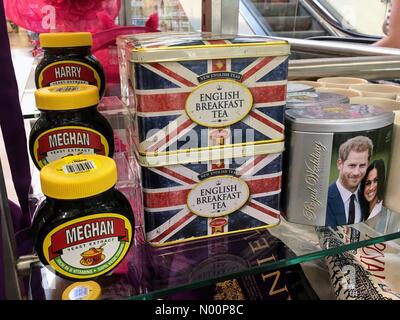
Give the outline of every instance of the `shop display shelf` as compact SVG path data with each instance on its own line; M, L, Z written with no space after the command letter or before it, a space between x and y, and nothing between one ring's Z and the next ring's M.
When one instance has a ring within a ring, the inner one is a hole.
M188 292L231 279L237 279L260 274L357 249L388 241L400 242L400 218L400 214L384 208L381 213L366 222L336 228L311 226L289 223L283 218L278 226L233 234L184 242L160 247L151 247L145 240L143 215L141 205L140 170L132 149L131 141L132 129L128 126L132 123L130 114L117 108L115 112L104 112L112 125L124 151L114 154L118 169L118 180L117 187L129 200L135 213L136 226L133 244L127 255L118 267L110 274L93 279L100 284L102 291L101 299L132 299L136 300L167 299L183 292ZM63 291L74 282L57 276L40 263L31 264L29 280L29 298L34 300L39 299L60 299ZM43 199L40 189L39 176L37 170L33 174L31 201L33 208Z
M365 222L336 228L326 227L316 227L291 223L282 218L278 226L204 239L196 240L159 247L153 247L145 242L144 223L138 200L141 196L138 174L132 171L132 161L135 166L134 155L116 154L115 158L118 164L118 168L122 168L117 188L125 194L130 201L136 213L136 222L134 243L123 261L112 273L95 279L102 287L102 299L126 299L143 300L163 298L209 286L227 280L241 278L295 265L388 241L394 241L400 245L400 214L385 208L375 217ZM63 292L73 281L63 279L55 275L40 263L36 263L31 266L29 282L30 287L29 298L34 299L60 299ZM331 247L329 239L323 238L324 233L334 235ZM43 196L36 192L33 203L37 204ZM36 174L36 184L39 179Z
M384 208L381 213L366 222L336 228L324 227L316 227L290 223L282 219L280 225L273 227L168 245L160 247L153 247L146 243L143 230L143 221L141 215L136 214L136 225L134 242L128 254L119 266L110 274L93 279L102 286L102 299L132 299L141 300L167 298L172 295L212 285L222 281L244 277L282 268L333 255L382 242L395 241L400 237L400 214ZM74 282L56 276L41 264L32 264L29 282L31 299L60 299L65 288ZM127 170L137 164L128 154L117 154L115 158L119 168L125 168L125 174L120 176L117 186L130 200L136 201L138 192L135 174ZM329 234L334 238L331 245L325 234Z

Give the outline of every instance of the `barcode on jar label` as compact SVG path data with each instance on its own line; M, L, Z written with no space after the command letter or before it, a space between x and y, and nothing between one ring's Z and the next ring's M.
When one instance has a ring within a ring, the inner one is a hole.
M96 168L95 163L92 161L81 161L83 162L78 162L64 165L63 168L64 173L68 174L69 173L76 173L89 171Z
M82 89L78 86L65 86L63 87L59 87L54 89L55 92L65 92L78 91Z

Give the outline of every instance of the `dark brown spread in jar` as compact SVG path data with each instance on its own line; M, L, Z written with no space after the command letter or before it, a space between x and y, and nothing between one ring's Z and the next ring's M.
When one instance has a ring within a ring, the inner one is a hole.
M30 134L29 143L30 154L34 163L38 169L53 161L69 155L84 154L97 154L112 157L114 152L114 138L112 128L105 117L97 110L97 105L99 101L98 91L97 87L90 85L61 85L51 87L41 88L35 92L35 96L37 107L41 112L40 116L33 126Z
M37 207L32 226L35 248L41 262L58 275L70 279L78 279L82 280L94 278L112 270L120 263L127 253L131 245L134 231L134 216L129 202L121 192L114 188L117 181L117 171L115 161L108 157L96 155L80 155L67 157L53 162L42 169L40 173L41 187L46 199Z
M57 85L62 84L88 84L98 86L101 98L104 93L105 87L105 77L103 68L98 60L91 54L92 36L90 32L67 32L65 33L46 33L40 34L40 44L44 51L44 56L37 66L35 74L35 83L37 88Z

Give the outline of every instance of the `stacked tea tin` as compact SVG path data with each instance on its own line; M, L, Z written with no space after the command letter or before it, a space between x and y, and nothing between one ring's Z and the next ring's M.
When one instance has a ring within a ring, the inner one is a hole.
M159 245L277 225L280 220L280 201L282 166L282 154L284 147L284 109L286 97L289 45L285 42L262 37L237 37L195 33L176 34L166 33L155 33L120 37L118 41L123 76L128 71L128 78L120 79L123 84L133 86L127 90L134 93L134 107L137 130L136 149L142 172L143 200L146 236L148 242L153 245Z

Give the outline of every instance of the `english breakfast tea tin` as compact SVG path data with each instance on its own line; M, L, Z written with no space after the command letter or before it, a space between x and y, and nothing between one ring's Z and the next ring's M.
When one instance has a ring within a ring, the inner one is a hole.
M244 231L257 228L271 227L278 224L280 220L280 202L282 167L282 154L284 143L277 143L256 145L251 148L239 147L221 149L206 153L194 152L187 156L186 152L177 159L172 155L154 157L141 157L143 194L146 240L152 245L156 246Z
M369 219L380 212L385 189L385 182L390 155L394 114L370 105L357 105L344 104L326 107L316 106L299 109L290 109L286 111L286 124L289 137L287 141L285 160L284 196L283 207L285 218L291 222L319 226L332 226L357 223Z
M201 148L222 148L228 146L283 141L284 137L283 115L286 98L289 45L284 41L258 36L226 36L207 33L147 33L119 37L118 42L122 64L121 73L123 78L128 76L133 88L138 133L137 146L139 154L148 156L180 152L184 150L197 150ZM215 137L222 128L225 136ZM125 86L129 81L122 79Z

